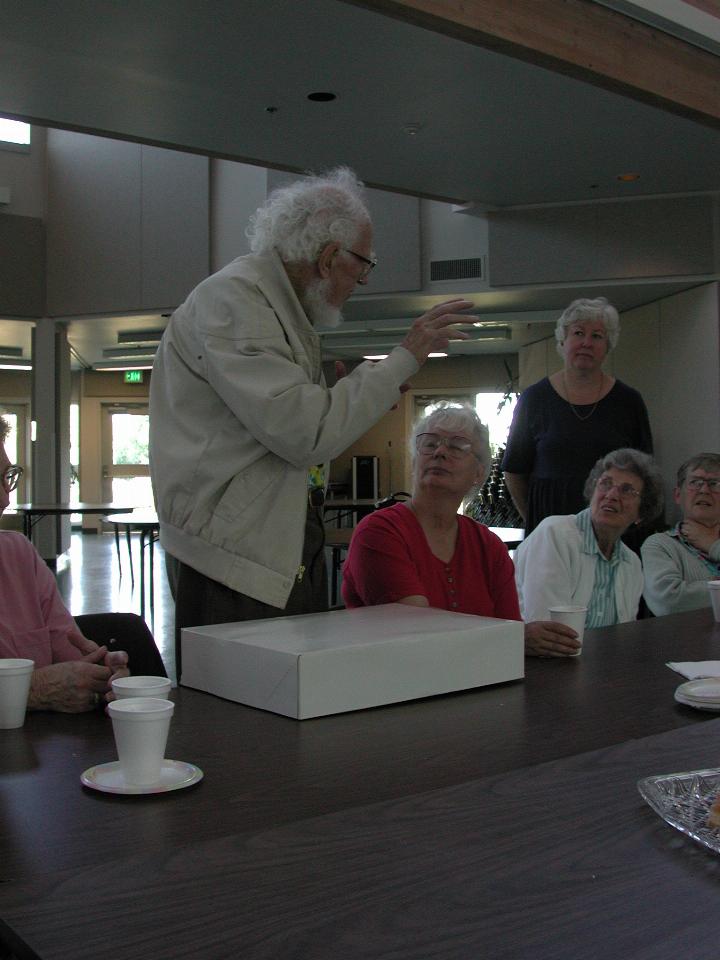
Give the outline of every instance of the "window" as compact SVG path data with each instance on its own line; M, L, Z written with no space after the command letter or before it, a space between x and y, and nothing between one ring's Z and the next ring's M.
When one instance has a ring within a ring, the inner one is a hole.
M0 148L22 152L28 152L30 148L31 138L31 129L30 124L0 117Z
M441 402L448 402L474 406L481 421L488 427L491 450L493 457L497 457L500 450L505 447L517 397L513 393L506 399L504 394L496 392L489 392L465 396L450 394L437 400L428 396L417 396L416 401L416 419L431 412Z

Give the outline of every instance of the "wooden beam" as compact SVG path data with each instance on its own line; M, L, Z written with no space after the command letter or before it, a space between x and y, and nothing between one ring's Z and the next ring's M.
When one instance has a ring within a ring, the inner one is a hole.
M563 73L714 127L720 127L720 58L709 52L589 0L420 0L344 0L400 20Z

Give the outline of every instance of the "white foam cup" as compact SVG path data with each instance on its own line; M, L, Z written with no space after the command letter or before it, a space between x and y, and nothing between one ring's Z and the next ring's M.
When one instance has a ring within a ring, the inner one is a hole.
M112 689L117 699L147 697L158 699L167 699L171 689L171 680L165 677L153 676L131 676L118 678L112 681Z
M720 623L720 580L712 580L707 582L709 590L715 621Z
M142 786L150 786L159 781L174 704L169 700L144 697L115 700L108 704L108 711L111 717L118 756L124 779L127 784Z
M574 656L579 656L582 651L582 647L587 609L585 606L573 605L557 605L549 608L549 619L552 621L562 623L569 626L577 632L577 638L581 645Z
M28 696L35 662L31 659L19 658L0 659L0 729L15 729L23 726L25 718Z

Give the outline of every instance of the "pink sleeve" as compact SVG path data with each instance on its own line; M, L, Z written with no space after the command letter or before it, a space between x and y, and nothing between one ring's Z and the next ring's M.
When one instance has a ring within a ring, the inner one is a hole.
M353 535L350 547L343 571L343 597L347 606L368 606L395 602L408 596L425 596L426 592L412 558L412 546L390 519L391 514L384 515L384 511L379 511L362 520Z
M70 636L78 630L73 618L67 609L59 593L54 575L33 547L36 588L44 622L49 632L53 663L81 659L82 653L70 641Z

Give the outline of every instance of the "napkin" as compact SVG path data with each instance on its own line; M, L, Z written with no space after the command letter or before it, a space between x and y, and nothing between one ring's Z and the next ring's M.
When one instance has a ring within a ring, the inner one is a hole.
M701 678L720 678L720 661L700 661L696 662L666 662L668 667L684 676L689 680Z

